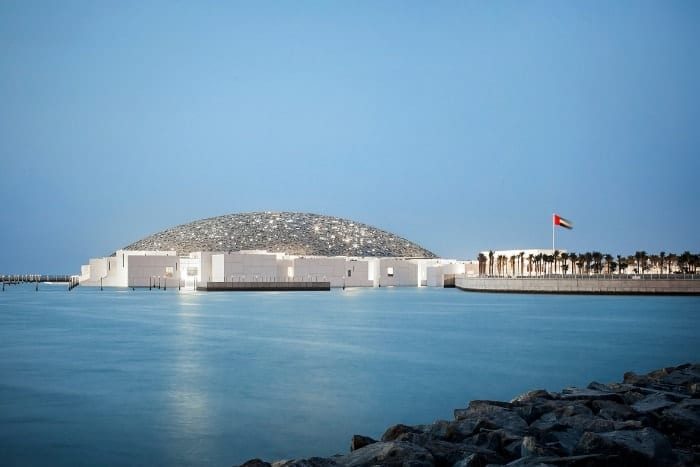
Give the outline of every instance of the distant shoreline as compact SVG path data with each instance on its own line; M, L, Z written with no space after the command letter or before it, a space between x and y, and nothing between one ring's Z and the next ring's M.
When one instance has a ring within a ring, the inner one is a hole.
M700 296L700 276L695 275L691 278L680 279L660 278L645 278L641 276L635 278L593 277L582 277L532 278L456 277L454 286L462 291L493 293L555 294L582 295L631 295L690 296Z

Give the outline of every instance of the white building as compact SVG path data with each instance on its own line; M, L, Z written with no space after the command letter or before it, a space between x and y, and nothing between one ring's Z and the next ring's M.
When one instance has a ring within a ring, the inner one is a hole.
M288 282L293 281L330 282L331 287L418 287L423 286L444 287L445 278L474 270L474 261L460 261L435 258L427 259L399 258L299 256L258 250L227 253L217 252L194 252L180 257L173 251L141 251L119 250L113 256L93 259L81 268L80 284L86 286L125 287L179 287L187 289L206 286L207 282Z

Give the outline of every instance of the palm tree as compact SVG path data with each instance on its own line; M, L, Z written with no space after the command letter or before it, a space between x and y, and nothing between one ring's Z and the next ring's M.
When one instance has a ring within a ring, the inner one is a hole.
M534 258L535 258L534 254L529 254L528 261L528 275L531 276L533 267Z
M594 251L591 255L594 265L594 272L599 273L601 273L600 272L602 268L602 260L603 256L602 253L598 252L599 251Z
M586 271L589 275L590 274L592 258L593 258L592 253L588 252L587 251L584 255L586 266Z
M482 253L478 253L479 272L479 276L481 276L485 274L486 264L487 257Z
M524 257L525 253L526 252L522 251L519 253L520 263L520 276L524 276L524 271L523 273L524 265Z
M560 254L559 250L554 250L552 257L553 259L553 273L556 274L557 270L557 264Z
M579 269L579 274L583 274L583 270L584 266L586 263L586 257L584 252L583 254L579 255L577 262L577 265Z
M692 254L688 251L686 251L680 255L678 259L679 270L680 269L682 273L687 273L691 270L690 269L692 258Z
M494 253L491 249L489 252L489 275L493 275L493 269L494 265L493 264L494 257Z
M626 260L622 258L618 255L619 259L619 270L621 274L624 270L626 273L626 270L628 266L627 260Z
M498 255L497 260L497 271L499 276L502 276L503 265L503 261L505 257L502 255Z
M565 252L564 251L561 255L562 264L561 266L564 273L565 274L567 269L568 269L567 261L569 257L569 254Z
M569 258L571 262L571 266L572 274L576 274L576 270L575 267L578 257L576 253L570 253L569 256Z

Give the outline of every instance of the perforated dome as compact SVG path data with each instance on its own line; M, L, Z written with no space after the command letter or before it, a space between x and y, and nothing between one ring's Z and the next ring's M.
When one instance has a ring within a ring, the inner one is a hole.
M125 250L176 250L180 255L196 251L217 251L224 252L246 250L266 250L272 252L282 252L295 255L400 257L433 258L435 254L419 245L396 235L362 223L340 218L307 213L285 212L252 212L226 215L199 220L164 230L128 245Z

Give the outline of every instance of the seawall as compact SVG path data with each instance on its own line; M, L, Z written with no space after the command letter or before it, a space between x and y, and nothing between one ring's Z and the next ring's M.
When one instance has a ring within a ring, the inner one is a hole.
M270 463L256 458L246 462L241 467L324 467L337 466L352 467L391 466L430 467L436 466L469 467L483 467L487 465L530 466L575 466L590 467L625 466L700 466L700 364L685 364L653 371L645 376L626 372L623 382L604 384L592 381L586 388L566 388L559 392L551 392L541 389L522 394L509 402L482 400L471 401L466 408L455 409L453 420L439 420L430 424L409 426L400 424L389 427L379 440L355 434L350 441L350 452L326 458L312 457L307 459L283 460Z
M484 277L457 277L454 282L457 288L467 291L509 293L567 294L654 295L700 295L700 278L687 279L679 278L670 279L666 278L645 278L641 275L639 279L606 277L585 276L572 278L506 278Z

